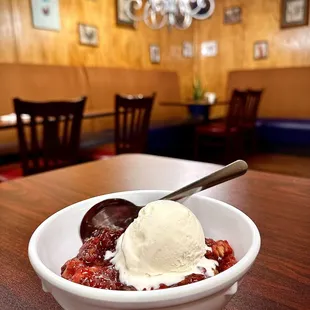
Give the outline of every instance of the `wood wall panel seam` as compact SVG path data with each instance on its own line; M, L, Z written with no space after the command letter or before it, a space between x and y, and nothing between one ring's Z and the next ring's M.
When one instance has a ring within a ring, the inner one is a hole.
M17 38L15 25L14 16L14 10L13 1L9 1L10 3L10 18L13 35L14 45L14 58L17 63L18 61L18 55Z

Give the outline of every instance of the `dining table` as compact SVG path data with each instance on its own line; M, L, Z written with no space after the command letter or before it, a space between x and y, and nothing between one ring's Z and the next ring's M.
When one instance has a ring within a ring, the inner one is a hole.
M0 115L0 130L12 129L17 128L16 116L14 112L10 114L6 115ZM83 115L83 119L86 120L90 119L106 117L112 116L116 115L114 110L92 110L90 111L85 111ZM28 119L23 120L27 123Z
M229 101L221 100L217 100L213 102L211 102L207 100L199 100L190 99L186 100L164 102L161 102L160 105L167 106L177 106L181 107L192 106L197 106L195 105L202 106L215 106L228 105L229 103Z
M221 100L217 100L213 102L204 99L200 100L188 99L186 100L174 101L164 102L160 102L161 107L162 106L166 106L180 108L186 108L191 115L195 118L200 117L202 116L205 122L208 122L210 119L210 112L211 108L216 107L223 106L227 106L229 105L229 101Z
M0 310L26 309L30 310L61 309L51 295L42 291L40 279L36 275L29 262L27 251L29 239L40 223L56 212L76 202L107 193L131 190L153 189L174 190L205 176L220 168L218 165L142 154L127 154L115 156L104 160L95 161L18 179L0 184ZM199 193L228 203L244 212L255 222L260 232L262 240L260 252L253 266L241 283L236 294L225 308L227 310L263 310L310 309L310 179L254 171L250 168L246 175Z

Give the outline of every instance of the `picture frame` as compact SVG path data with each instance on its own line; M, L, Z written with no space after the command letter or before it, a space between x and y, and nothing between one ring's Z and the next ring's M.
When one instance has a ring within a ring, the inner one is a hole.
M263 60L268 58L269 56L269 45L268 41L262 40L260 41L258 41L254 42L253 49L253 56L254 60Z
M33 27L36 29L56 31L60 31L61 27L60 16L59 4L59 0L31 0L30 4L31 4L32 19Z
M99 45L99 32L97 27L96 26L87 24L80 23L78 24L79 40L80 44L83 45L94 47L98 47Z
M218 42L213 40L214 41L205 41L201 43L201 56L204 57L214 57L218 55Z
M193 43L188 41L184 41L182 44L182 56L185 58L192 58L193 56Z
M309 24L309 0L281 0L281 24L280 26L282 29L296 27L305 26Z
M224 9L224 24L232 25L233 24L237 24L242 22L242 8L238 6L232 6L234 7L229 7Z
M116 2L116 24L119 26L123 26L128 27L134 29L136 28L135 22L128 17L125 11L125 1L127 0L115 0ZM132 6L133 8L133 3Z
M157 44L150 44L149 46L149 50L150 62L153 64L160 64L161 59L160 46Z

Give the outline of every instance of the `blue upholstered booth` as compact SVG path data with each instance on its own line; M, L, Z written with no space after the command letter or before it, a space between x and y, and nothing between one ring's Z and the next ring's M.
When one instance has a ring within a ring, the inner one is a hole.
M291 154L302 155L310 155L310 120L279 119L259 119L257 123L257 131L258 135L259 143L263 150L273 152L287 153Z

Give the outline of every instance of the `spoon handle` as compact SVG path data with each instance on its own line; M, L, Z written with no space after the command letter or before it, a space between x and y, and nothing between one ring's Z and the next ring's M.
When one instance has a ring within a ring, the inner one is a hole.
M225 182L235 178L243 175L247 172L248 166L246 162L242 160L238 160L207 176L184 187L162 198L166 200L172 200L177 201L209 188Z

